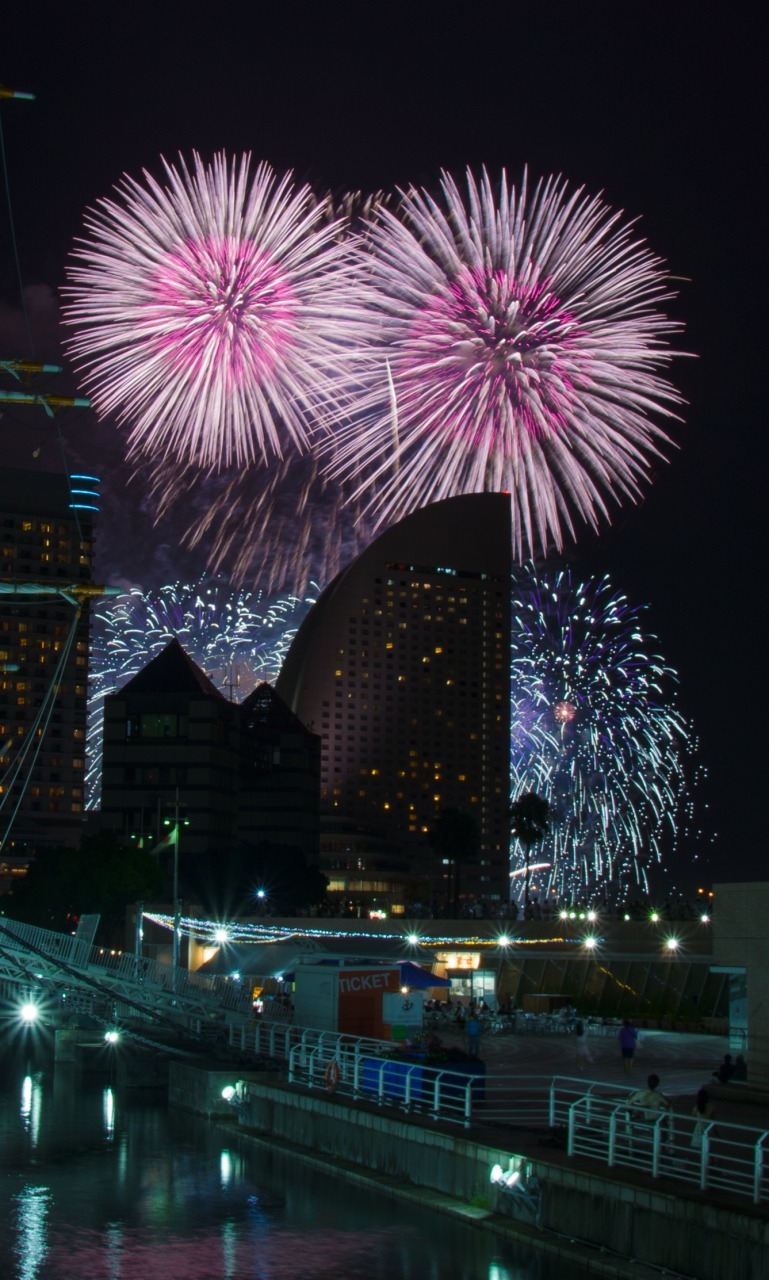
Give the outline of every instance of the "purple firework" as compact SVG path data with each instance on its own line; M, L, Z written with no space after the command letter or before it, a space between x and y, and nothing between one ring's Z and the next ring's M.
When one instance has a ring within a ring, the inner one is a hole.
M552 177L530 190L526 175L518 192L503 173L497 194L485 171L479 185L468 172L466 201L451 175L442 176L442 204L416 188L402 195L401 210L379 209L367 228L365 290L368 344L360 371L356 421L341 428L327 445L329 474L356 483L356 494L381 523L440 498L467 492L508 489L512 496L515 550L519 556L562 543L565 530L573 536L575 516L596 527L610 499L635 498L668 437L649 415L672 418L681 399L660 372L673 356L666 339L680 327L657 310L672 295L664 265L603 202Z
M306 446L313 428L340 404L348 324L357 315L356 290L342 233L344 219L330 218L326 201L317 201L308 187L295 188L289 175L279 177L265 162L252 175L249 155L230 161L221 153L207 167L196 154L192 172L181 158L177 168L165 162L165 186L145 171L143 185L127 176L117 186L118 199L103 199L85 217L87 236L78 241L68 273L66 320L76 331L68 346L99 415L116 412L129 426L132 453L167 454L202 466L243 465Z
M370 541L371 531L355 503L347 502L339 485L321 475L318 461L312 453L294 454L272 465L240 470L225 470L214 476L200 472L197 468L165 465L162 460L142 473L151 508L158 512L183 511L187 522L181 534L181 544L204 553L209 572L225 573L231 584L265 591L305 595L313 582L325 586Z

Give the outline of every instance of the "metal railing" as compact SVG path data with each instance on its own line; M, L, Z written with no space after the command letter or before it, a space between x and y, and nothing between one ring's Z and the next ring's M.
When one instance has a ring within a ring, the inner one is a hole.
M444 1065L430 1066L398 1054L392 1043L328 1031L298 1027L279 1022L260 1021L242 1034L240 1047L244 1052L287 1062L289 1082L350 1098L395 1106L406 1112L420 1112L436 1120L447 1120L470 1127L474 1109L483 1091L485 1076L471 1074L459 1063L448 1061Z
M498 1144L504 1129L522 1131L546 1128L572 1157L588 1158L610 1168L623 1167L697 1188L750 1198L756 1204L769 1202L769 1133L747 1125L716 1122L704 1126L693 1116L668 1112L646 1119L631 1112L626 1098L618 1098L616 1085L574 1077L489 1073L463 1076L459 1062L430 1066L397 1054L392 1043L263 1021L246 1033L241 1048L288 1063L288 1082L338 1095L353 1101L371 1101L430 1119L460 1124L468 1129L493 1129Z
M28 982L30 968L36 972L35 977L65 989L79 978L100 980L118 1003L123 997L167 1014L196 1017L203 1013L220 1013L242 1020L252 1015L250 991L228 978L199 974L114 949L92 946L78 938L4 918L2 922L2 947L7 957L15 951L19 961L18 981ZM13 963L10 959L4 977L13 979Z
M656 1115L630 1109L627 1100L608 1099L592 1093L568 1103L567 1149L569 1156L586 1156L612 1167L632 1168L649 1174L654 1178L664 1178L693 1185L704 1191L709 1189L749 1197L757 1204L769 1200L769 1180L766 1173L766 1158L769 1133L738 1124L711 1121L706 1124L692 1116L662 1110Z

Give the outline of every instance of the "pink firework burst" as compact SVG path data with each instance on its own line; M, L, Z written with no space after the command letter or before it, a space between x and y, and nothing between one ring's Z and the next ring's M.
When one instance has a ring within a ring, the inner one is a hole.
M353 484L356 497L380 524L434 500L465 492L503 490L511 492L515 549L519 557L563 544L565 531L574 536L576 518L597 527L610 499L637 498L652 463L670 440L654 417L674 418L681 399L662 373L673 355L666 339L680 327L659 311L659 304L673 296L664 265L602 201L551 177L530 190L526 175L518 192L503 174L497 191L484 171L480 184L468 173L466 199L451 176L442 176L442 203L416 188L402 194L400 210L380 208L367 226L363 291L369 316L358 385L357 416L325 444L328 474Z
M87 236L78 240L68 272L66 320L76 331L68 346L99 415L114 414L130 426L130 449L133 454L168 455L206 468L247 464L307 446L310 436L342 402L349 324L356 322L357 296L341 219L328 216L327 201L318 201L308 187L295 188L290 175L280 177L264 162L252 174L250 156L230 161L221 153L207 166L195 155L191 171L181 159L177 168L164 161L165 185L145 172L143 184L125 176L117 188L117 198L101 200L85 217Z

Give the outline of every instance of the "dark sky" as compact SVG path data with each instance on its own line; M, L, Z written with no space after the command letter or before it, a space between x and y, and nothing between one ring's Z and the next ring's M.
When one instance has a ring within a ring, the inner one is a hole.
M412 183L434 184L441 167L460 172L466 165L561 174L640 220L639 228L681 283L671 312L687 326L684 345L697 359L676 362L672 377L688 401L675 454L638 507L619 510L612 528L580 540L575 562L587 572L608 572L636 603L647 602L662 653L681 671L681 703L699 728L715 824L722 833L714 855L715 878L750 878L763 873L763 832L759 830L762 747L761 695L766 437L759 407L759 341L765 334L763 170L766 158L759 23L743 9L688 3L535 3L320 5L256 2L107 4L97 3L13 3L5 7L0 83L37 93L36 103L4 102L2 118L22 273L29 292L37 351L47 354L55 343L55 298L84 209L126 173L158 168L159 154L247 150L324 188L374 190ZM173 531L153 532L130 491L105 511L101 544L112 572L124 555L124 574L166 580L175 558ZM76 450L94 449L94 465L118 475L121 448L114 433L86 417L61 421ZM18 300L6 209L0 211L0 339L18 334ZM24 463L31 420L6 411L0 423L5 456Z

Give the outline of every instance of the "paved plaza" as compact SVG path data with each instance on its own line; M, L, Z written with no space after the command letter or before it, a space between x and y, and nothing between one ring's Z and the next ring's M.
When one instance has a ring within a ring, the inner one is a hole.
M714 1089L718 1096L713 1099L717 1115L722 1121L769 1130L769 1096L756 1098L749 1085L712 1086L711 1075L729 1049L728 1039L721 1036L642 1029L631 1076L625 1075L618 1042L618 1028L607 1028L608 1035L590 1035L588 1043L593 1062L585 1065L577 1054L577 1037L567 1034L506 1033L494 1035L487 1031L482 1037L480 1055L486 1063L488 1073L531 1075L562 1075L585 1080L586 1086L593 1080L629 1092L644 1086L648 1075L654 1071L660 1078L660 1088L671 1100L675 1112L690 1113L697 1090L703 1086ZM452 1029L436 1032L446 1045L465 1045L461 1031Z

